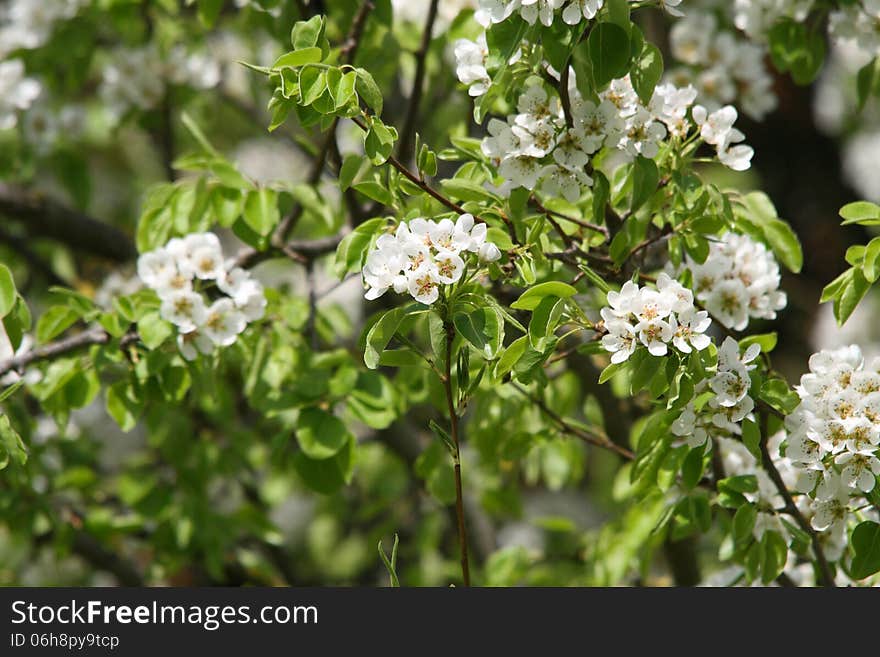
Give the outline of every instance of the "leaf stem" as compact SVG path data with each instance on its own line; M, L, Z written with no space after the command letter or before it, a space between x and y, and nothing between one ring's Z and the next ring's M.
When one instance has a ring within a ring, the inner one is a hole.
M459 428L458 416L452 388L452 376L453 344L455 336L455 330L451 320L447 319L443 322L446 333L446 346L445 375L442 380L444 387L451 427L451 434L454 450L452 455L453 459L456 496L456 513L461 560L461 567L463 583L465 587L470 587L470 578L468 554L468 541L464 510L461 468Z

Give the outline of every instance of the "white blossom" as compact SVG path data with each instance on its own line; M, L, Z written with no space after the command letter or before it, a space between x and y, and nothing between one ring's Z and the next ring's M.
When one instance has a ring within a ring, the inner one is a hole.
M0 61L0 130L14 128L18 120L18 113L29 108L40 94L42 85L34 79L26 76L23 62L19 59Z
M391 289L398 293L407 292L419 302L430 305L439 299L441 286L456 284L466 272L468 254L476 254L480 261L491 262L501 258L501 252L495 244L487 240L487 226L483 223L477 223L471 214L461 214L455 222L447 218L436 221L417 218L399 224L394 234L383 234L377 240L375 246L367 255L363 271L363 280L367 287L365 298L369 300L378 298Z
M657 281L657 289L647 287L641 288L631 281L626 282L619 291L609 291L606 297L608 304L599 311L607 334L602 337L602 347L612 354L611 362L616 364L627 360L639 345L643 345L651 355L660 357L667 355L670 344L684 353L707 348L712 340L704 334L712 322L707 313L696 310L693 304L693 293L666 274L661 274Z
M171 239L165 246L141 254L137 263L138 280L155 291L160 301L160 317L176 325L178 332L177 341L181 356L192 361L200 353L207 354L213 351L214 345L229 346L249 323L264 318L267 304L263 286L245 270L236 266L233 260L225 261L218 237L212 233L195 233ZM224 295L209 305L204 293L208 286L213 286Z
M747 327L750 318L775 319L777 312L786 306L787 300L785 293L779 290L781 278L778 265L770 251L762 244L745 235L729 232L710 243L708 256L704 263L698 263L688 256L685 265L691 270L696 297L715 318L728 328L743 330Z

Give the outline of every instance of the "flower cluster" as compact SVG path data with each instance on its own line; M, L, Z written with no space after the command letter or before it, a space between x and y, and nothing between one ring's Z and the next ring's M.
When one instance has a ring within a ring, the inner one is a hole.
M692 447L706 445L709 439L724 438L741 435L741 422L748 417L754 408L754 400L748 395L751 384L749 372L756 367L753 362L760 352L760 345L751 344L741 356L737 341L728 336L718 350L718 360L715 374L710 378L699 382L695 388L695 396L671 426L671 432Z
M744 133L733 127L739 114L733 106L726 106L710 114L706 108L701 105L696 105L692 111L693 119L700 129L701 138L708 144L715 146L718 159L723 164L735 171L743 171L749 168L754 151L751 147L740 143L745 138Z
M680 87L667 83L658 86L648 105L641 103L628 76L614 81L599 96L599 104L582 99L573 84L569 91L571 101L570 116L566 117L557 96L551 95L540 81L532 80L518 100L517 114L508 116L507 122L492 118L488 125L489 136L482 141L482 152L497 162L499 174L513 186L532 190L539 186L547 193L564 197L574 203L592 182L585 169L592 155L604 147L619 150L630 156L656 157L668 136L685 139L696 123L702 139L716 148L720 161L731 168L740 171L749 168L753 150L740 143L744 135L732 126L738 115L733 107L726 107L712 114L700 106L692 106L698 94L693 87Z
M612 354L611 362L616 364L626 361L641 343L653 356L667 355L669 342L682 353L689 353L694 350L701 351L709 346L711 339L705 332L712 322L706 311L699 311L694 307L693 293L665 273L661 273L656 281L657 288L641 287L630 281L624 284L619 292L610 291L607 295L608 306L602 308L600 312L607 334L602 339L602 346Z
M17 59L0 62L0 130L14 128L18 122L18 112L28 109L41 93L41 84L33 78L26 77L23 61Z
M764 467L740 440L719 435L715 437L723 466L723 472L727 477L750 475L755 476L757 483L757 491L743 493L747 500L756 506L758 510L753 531L754 538L759 541L768 529L773 530L785 537L788 533L777 512L785 508L785 501ZM787 489L792 490L798 475L789 458L781 455L781 449L786 435L784 431L778 431L767 439L767 450Z
M456 74L459 80L468 87L469 96L477 97L486 93L491 85L491 80L486 68L488 49L485 33L481 33L475 42L467 39L458 39L455 44L454 51L456 62Z
M783 309L787 302L786 294L779 289L780 281L779 267L772 253L762 244L745 235L729 232L710 244L709 254L704 263L698 263L688 256L687 265L692 274L694 288L697 298L716 319L724 326L738 331L746 328L750 318L775 319L777 311Z
M183 356L189 360L196 359L198 352L211 354L215 346L228 346L234 343L238 335L243 332L249 322L262 318L265 312L266 300L262 285L245 270L225 261L219 239L212 233L194 233L182 238L173 238L164 247L142 254L137 262L137 273L144 284L156 291L161 301L160 316L178 327L178 345ZM210 281L224 295L209 304L200 286L207 286Z
M448 218L436 221L419 218L400 223L393 235L386 233L379 237L373 250L368 254L363 271L364 281L368 287L365 298L372 301L392 288L398 293L408 292L417 301L429 305L438 300L440 286L454 284L461 279L465 271L468 254L476 254L481 261L490 262L498 260L502 254L495 244L487 240L487 226L483 223L476 224L472 215L462 213L455 222Z
M208 89L217 85L220 80L220 67L216 60L201 52L188 52L182 47L176 47L165 60L153 44L138 48L116 48L103 71L100 93L114 117L119 118L132 108L143 110L153 109L161 103L166 91L166 84L188 85L200 89Z
M814 4L816 0L734 0L733 7L733 18L735 26L753 39L760 40L764 39L768 30L781 18L791 18L799 22L804 21Z
M852 497L857 499L874 489L880 469L880 359L866 366L860 348L852 345L834 350L824 350L812 356L809 361L810 372L802 376L800 385L795 388L801 400L796 410L786 418L787 440L786 455L801 472L795 488L804 493L811 493L812 526L818 531L830 531L834 536L843 535Z
M880 33L877 28L880 18L880 0L864 0L846 5L830 13L829 20L829 34L840 43L855 45L862 52L871 57L880 56Z
M56 22L73 17L84 0L11 0L0 9L0 58L12 51L22 49L33 49L42 46L49 38Z
M680 86L693 83L699 93L699 102L712 111L735 101L749 117L759 120L775 108L778 101L772 90L773 81L765 65L767 50L766 46L737 37L733 31L720 29L716 15L702 12L689 12L687 16L676 22L670 32L670 44L674 58L685 65L672 70L669 78Z
M592 19L604 5L604 0L479 0L479 10L475 16L484 26L504 21L516 11L530 24L540 21L543 25L548 26L552 25L556 11L562 8L562 18L565 23L571 25L576 25L584 19ZM682 0L660 0L660 5L670 14L676 16L683 15L677 8ZM630 0L631 4L637 0Z

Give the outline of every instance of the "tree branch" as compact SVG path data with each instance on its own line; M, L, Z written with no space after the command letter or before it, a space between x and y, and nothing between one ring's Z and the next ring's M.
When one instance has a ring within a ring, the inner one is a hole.
M470 587L470 581L468 550L468 542L464 511L460 454L459 421L456 405L453 398L452 381L452 374L453 344L455 337L455 328L448 319L445 323L446 337L446 348L445 371L442 381L444 387L451 427L451 436L454 450L453 457L456 498L456 513L461 560L461 567L464 587Z
M611 451L628 460L632 460L636 457L631 451L613 442L607 435L574 426L552 410L543 400L532 394L517 384L513 384L514 388L538 406L542 412L554 422L563 431L591 445Z
M374 7L372 0L365 0L354 19L345 43L342 48L342 57L343 63L349 64L353 63L369 16ZM319 184L328 156L332 152L336 139L336 131L339 119L337 117L332 123L318 153L315 158L307 180L308 184L313 186ZM298 203L279 225L272 237L272 244L279 248L287 241L291 232L301 217L304 209L302 205Z
M85 214L67 207L39 193L28 191L16 186L0 183L0 214L22 221L31 235L45 237L62 242L78 250L119 262L124 262L136 257L136 250L129 237L114 226L104 223Z
M833 574L822 547L817 533L799 510L781 476L768 450L767 443L769 438L768 425L768 414L766 410L761 414L762 428L762 434L760 444L762 459L764 467L784 501L786 513L793 517L800 528L810 536L811 544L819 569L819 578L823 587L836 587Z
M415 157L418 154L411 154L421 102L423 94L427 67L427 56L429 51L438 8L439 0L431 0L419 49L416 53L416 70L412 89L398 147L398 156L405 161L411 156Z

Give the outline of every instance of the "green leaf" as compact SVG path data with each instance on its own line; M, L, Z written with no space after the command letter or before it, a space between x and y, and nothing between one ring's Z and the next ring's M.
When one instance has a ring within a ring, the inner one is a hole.
M873 283L880 277L880 267L878 267L878 258L880 258L880 237L875 237L867 244L865 249L862 267L864 275L868 282Z
M376 369L379 365L380 355L395 335L400 324L411 308L411 307L395 308L384 313L378 321L374 323L367 333L364 354L364 362L369 369Z
M321 62L322 58L322 52L321 48L315 47L309 47L298 50L292 51L278 57L272 65L272 69L280 69L286 67L293 68L302 66L308 64Z
M846 205L841 208L839 212L840 216L845 220L841 225L847 225L856 223L864 225L876 225L880 224L880 207L876 204L866 201L857 201Z
M356 86L356 90L360 97L374 112L377 116L381 115L383 107L383 96L381 91L371 74L366 70L362 68L356 68L355 71L357 75Z
M369 131L364 134L364 143L365 153L376 166L380 165L384 163L392 153L395 142L398 136L397 131L393 127L387 126L380 120L376 118L372 121Z
M776 579L784 570L787 560L788 546L786 542L778 532L767 530L763 535L761 541L762 558L761 561L761 579L764 584L768 584Z
M135 396L130 384L125 381L119 381L108 388L106 398L106 409L108 413L117 423L123 431L127 432L134 428L143 409L143 402Z
M550 281L533 286L522 294L515 302L511 304L511 308L521 310L535 310L545 297L556 297L562 299L568 298L576 294L577 290L572 286L566 283L559 281Z
M280 214L277 204L277 192L264 186L256 190L251 190L246 197L243 210L243 218L248 226L261 236L268 236L280 221Z
M624 77L629 70L630 50L629 37L625 29L613 23L607 22L600 22L593 27L588 38L588 50L593 69L594 79L597 87L603 87L614 79Z
M796 235L787 222L778 218L775 208L767 195L761 192L751 192L742 198L743 209L737 211L739 219L762 233L764 238L778 259L790 270L795 273L800 272L803 262L803 255L800 243Z
M381 559L388 572L391 587L400 587L399 579L396 570L397 554L398 550L399 538L397 533L395 533L390 560L383 549L381 539L378 544L378 551Z
M769 353L773 351L777 345L778 337L777 332L770 332L770 333L748 336L739 341L739 345L742 352L743 351L754 343L760 345L761 353Z
M705 450L703 446L699 446L690 450L684 460L681 472L682 476L681 481L683 487L687 490L693 489L699 482L703 475Z
M311 459L320 460L329 458L337 454L353 437L341 420L333 414L318 408L310 407L302 411L297 422L296 431L297 440L304 453Z
M718 482L717 486L719 490L725 490L734 491L740 493L752 493L758 491L758 485L756 475L739 475L722 479Z
M462 201L471 201L480 202L497 203L499 199L491 192L478 183L469 180L461 179L446 179L441 181L441 185L443 189L449 196Z
M27 460L27 450L19 434L12 426L7 415L0 415L0 470L5 469L11 461L20 466L24 465Z
M771 57L777 69L781 72L790 71L795 82L800 85L810 84L817 76L825 60L825 45L824 36L820 30L810 28L804 23L787 18L782 18L768 32Z
M361 269L365 255L370 246L373 238L386 222L384 218L379 217L367 221L361 224L350 233L344 237L337 248L335 257L334 268L335 274L341 279L351 271Z
M857 76L857 85L858 109L861 111L871 95L877 93L878 83L880 83L880 58L876 57L859 69Z
M544 296L537 307L532 310L532 317L528 329L528 333L531 345L537 352L544 352L554 338L554 334L566 302L554 296Z
M168 322L162 319L157 311L146 313L138 322L138 334L146 347L151 350L155 349L162 345L174 332L173 326Z
M318 459L312 459L300 450L292 456L293 465L297 473L310 488L322 494L332 494L350 481L353 471L356 442L355 438L351 436L346 445L336 454L332 458Z
M68 306L53 306L38 320L36 328L36 335L38 343L44 343L49 341L66 330L76 322L79 318L79 314L73 309Z
M835 316L840 326L844 324L854 311L860 301L867 293L871 286L859 268L851 268L851 274L845 284L840 290L833 307Z
M510 344L505 350L498 361L495 367L494 374L496 380L500 380L510 372L529 347L529 341L528 336L522 336Z
M0 318L5 317L12 309L15 303L16 297L16 290L14 280L11 272L6 265L0 263Z
M291 44L295 50L319 46L324 39L325 31L325 17L319 14L317 14L306 21L300 21L296 22L292 29L290 38Z
M198 5L198 14L200 22L206 27L210 28L214 25L221 12L224 4L224 0L199 0Z
M352 189L365 196L386 206L392 206L394 203L394 198L392 194L385 185L375 180L367 180L353 185Z
M854 554L850 570L853 579L863 579L880 571L880 524L872 521L862 521L853 531L851 538L851 544Z
M659 183L659 173L655 162L651 159L638 156L633 165L633 187L630 208L632 212L638 210L655 192Z
M760 430L756 422L745 418L742 423L742 437L743 443L753 456L757 459L761 459L762 455L760 446L761 436Z
M492 25L486 32L486 38L488 53L487 67L495 70L495 76L496 80L506 68L512 56L518 49L529 27L528 23L515 13L506 20Z
M321 97L327 89L327 82L326 75L324 70L314 66L304 66L299 73L300 100L299 101L300 105L307 106L311 105Z
M733 519L733 533L734 539L738 542L747 540L751 538L757 517L757 510L755 506L748 504L743 504L737 510Z
M453 322L457 331L487 360L493 360L499 355L504 339L504 323L500 313L493 308L488 307L484 308L478 308L468 313L459 312L454 315Z
M335 102L335 109L339 109L347 105L355 96L355 90L357 75L353 70L343 74L339 80L330 88L330 92Z
M770 378L765 381L761 387L758 397L785 414L789 414L797 407L800 402L799 396L789 386L787 382L779 378Z
M662 55L659 49L652 44L646 42L638 57L632 64L630 71L632 84L637 94L645 105L649 103L653 95L656 86L662 76L664 67Z

